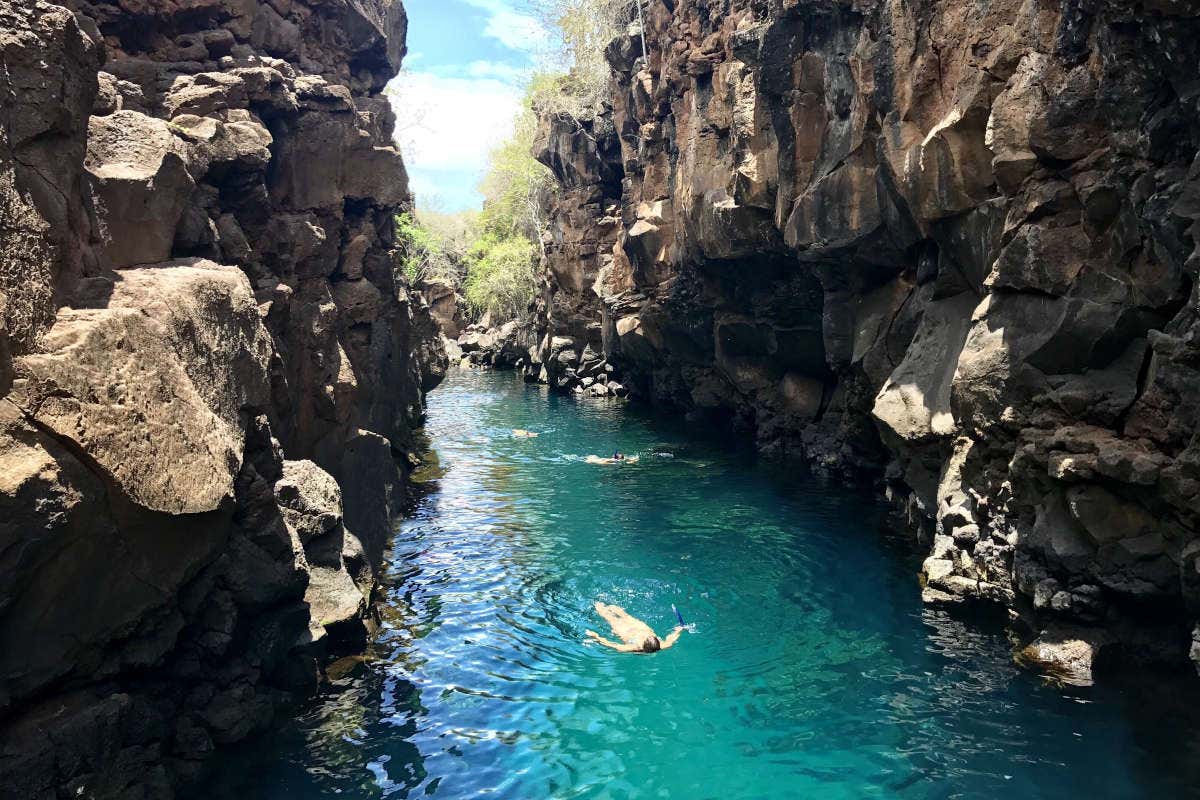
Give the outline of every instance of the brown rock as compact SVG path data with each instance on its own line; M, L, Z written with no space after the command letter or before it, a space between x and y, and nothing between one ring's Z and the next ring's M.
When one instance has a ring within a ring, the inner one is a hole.
M89 128L87 165L102 209L101 218L107 238L106 255L113 267L120 268L169 260L177 225L195 185L187 169L185 144L172 131L166 122L132 111L121 111L106 117L93 118Z
M45 353L19 358L13 402L42 426L81 448L133 501L149 509L178 514L212 511L232 497L233 481L241 465L243 437L239 415L246 407L267 404L272 347L245 276L235 268L199 262L117 272L106 307L64 311L45 339Z

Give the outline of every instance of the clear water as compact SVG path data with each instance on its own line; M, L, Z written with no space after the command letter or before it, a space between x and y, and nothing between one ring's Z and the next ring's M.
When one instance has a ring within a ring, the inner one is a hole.
M961 623L921 606L913 556L870 496L759 465L674 421L649 418L622 406L550 396L505 374L455 373L430 398L428 434L437 459L427 471L428 493L397 532L383 611L385 623L368 660L357 663L294 721L229 757L202 796L302 800L321 797L556 798L945 798L1180 797L1196 791L1197 739L1185 712L1195 704L1175 686L1161 686L1171 699L1113 688L1065 691L1014 667L1001 630ZM620 604L664 633L673 624L672 603L698 628L673 649L651 656L620 654L582 642L585 628L606 630L590 608L595 599ZM639 464L603 468L581 458L616 450L642 456ZM540 431L538 439L513 439L513 427Z

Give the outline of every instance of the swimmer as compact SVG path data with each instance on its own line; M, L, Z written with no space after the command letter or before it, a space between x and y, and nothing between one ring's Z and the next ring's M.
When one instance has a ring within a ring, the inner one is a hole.
M515 438L537 438L539 434L531 431L520 429L512 429L512 436Z
M602 645L621 652L649 654L667 649L674 645L685 628L677 625L662 641L647 624L631 616L621 607L614 605L606 605L597 601L594 605L596 612L608 622L614 634L621 639L622 643L613 642L590 630L585 631L588 638Z
M614 453L614 457L604 458L594 455L590 455L585 458L586 463L608 465L632 463L638 463L639 456L628 457L618 453Z

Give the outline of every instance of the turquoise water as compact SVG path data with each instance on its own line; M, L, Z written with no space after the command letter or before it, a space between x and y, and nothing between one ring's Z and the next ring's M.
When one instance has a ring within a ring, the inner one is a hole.
M671 420L655 419L618 405L553 397L506 374L455 372L430 398L428 433L433 448L425 497L398 529L383 607L384 626L371 651L296 719L230 758L202 796L302 800L313 798L806 798L1177 797L1195 793L1198 737L1183 712L1194 704L1167 685L1171 700L1112 688L1069 691L1049 686L1012 665L1009 645L998 628L965 624L920 605L914 556L869 495L766 467ZM664 633L673 625L672 602L697 627L674 648L652 656L620 654L582 642L585 628L607 631L590 607L595 599L620 604ZM614 467L586 464L581 457L616 450L640 455L640 463ZM513 427L539 431L538 439L514 439Z

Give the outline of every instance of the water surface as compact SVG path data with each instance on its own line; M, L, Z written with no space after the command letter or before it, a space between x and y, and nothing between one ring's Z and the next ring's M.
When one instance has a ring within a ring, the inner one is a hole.
M384 626L366 662L356 663L299 717L228 759L204 796L306 800L313 798L806 798L1180 797L1196 791L1197 737L1186 713L1192 701L1118 689L1063 690L1016 668L1001 630L962 623L921 606L913 555L869 495L754 463L748 455L671 420L654 419L620 405L551 396L510 376L455 371L429 398L427 493L397 532L383 603ZM596 599L622 605L664 634L673 624L672 603L697 627L673 649L651 656L623 655L583 642L585 628L607 632L590 607ZM616 450L641 456L639 463L614 468L586 464L582 457ZM513 439L513 427L539 431L537 439Z

